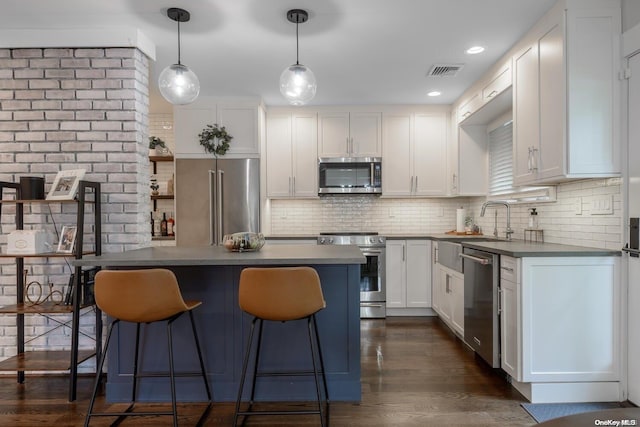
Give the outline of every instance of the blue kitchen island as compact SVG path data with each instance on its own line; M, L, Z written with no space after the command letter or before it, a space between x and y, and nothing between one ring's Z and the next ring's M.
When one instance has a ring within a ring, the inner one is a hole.
M230 252L222 247L152 247L73 260L74 265L112 269L149 268L169 268L176 274L184 298L201 300L203 304L194 311L195 318L209 380L212 386L215 401L234 401L238 389L243 357L251 320L238 306L238 286L240 273L243 268L255 266L311 266L318 270L327 307L317 314L317 318L331 401L357 401L361 400L359 290L360 265L366 260L357 246L267 245L257 252ZM276 369L283 367L304 370L311 367L305 321L275 324L265 322L261 368ZM114 333L108 354L106 396L109 402L130 402L133 364L135 325L123 323ZM258 380L256 394L262 401L315 400L313 377L272 377ZM166 349L166 324L160 323L146 326L146 335L141 344L144 354L142 365L145 372L168 370L168 357ZM183 370L197 371L197 359L188 320L185 316L174 324L174 349L176 372ZM147 401L170 401L170 386L167 378L142 378L138 400ZM205 396L201 378L189 377L176 379L178 401L203 401Z

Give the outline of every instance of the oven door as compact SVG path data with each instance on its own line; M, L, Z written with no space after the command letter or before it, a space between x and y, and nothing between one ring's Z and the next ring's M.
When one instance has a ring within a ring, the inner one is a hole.
M360 286L361 318L386 317L386 291L385 278L386 274L385 267L385 248L361 248L362 252L366 259L366 263L361 265L360 270Z

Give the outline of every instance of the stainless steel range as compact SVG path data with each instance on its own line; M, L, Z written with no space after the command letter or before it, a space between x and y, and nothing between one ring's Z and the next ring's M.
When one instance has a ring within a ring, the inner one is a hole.
M360 276L360 318L386 318L386 288L385 279L386 271L385 266L386 238L374 232L347 233L343 232L334 233L322 232L316 241L320 245L355 245L359 247L366 258L366 263L361 265Z

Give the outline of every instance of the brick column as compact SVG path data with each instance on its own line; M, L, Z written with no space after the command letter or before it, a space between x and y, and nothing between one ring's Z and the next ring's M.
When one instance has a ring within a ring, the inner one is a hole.
M102 182L103 252L114 252L150 245L149 219L148 116L149 104L148 89L149 59L136 48L89 48L37 49L0 49L0 180L18 182L21 175L45 176L47 191L59 169L86 169L85 179ZM64 260L32 258L27 260L31 280L62 286L67 284L70 270ZM15 303L15 264L13 258L2 258L0 262L1 305ZM14 319L0 315L0 325L8 325L0 337L0 357L15 354L15 341L6 335L15 334ZM48 207L33 208L25 220L25 228L42 228L42 221L49 221L44 228L52 228ZM33 346L70 347L69 337L56 332ZM58 230L64 224L75 220L72 210L52 206ZM7 206L3 206L0 243L6 244L6 234L15 228L13 215L6 215ZM46 320L31 320L45 326Z

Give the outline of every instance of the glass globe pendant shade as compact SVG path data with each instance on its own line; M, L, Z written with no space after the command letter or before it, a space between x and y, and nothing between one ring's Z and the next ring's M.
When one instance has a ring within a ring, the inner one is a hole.
M315 75L308 67L300 64L295 64L286 68L282 73L280 77L280 93L288 100L291 105L300 106L309 102L316 95L317 85Z
M173 64L168 66L160 73L159 80L159 88L161 93L166 100L172 104L179 105L188 104L192 102L198 97L200 90L200 85L199 80L195 73L186 66L181 64Z

